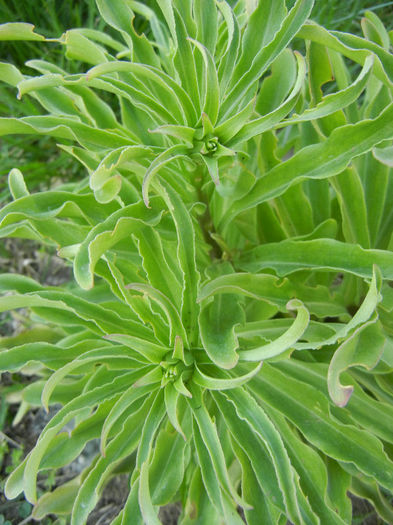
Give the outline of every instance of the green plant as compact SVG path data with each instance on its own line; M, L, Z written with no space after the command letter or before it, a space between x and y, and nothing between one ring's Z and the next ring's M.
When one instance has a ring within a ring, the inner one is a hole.
M0 134L52 135L87 168L88 178L45 192L30 194L19 169L11 170L8 181L14 200L0 211L0 235L35 239L52 246L74 267L75 282L65 287L45 287L29 278L8 274L0 276L0 310L30 309L33 329L10 339L0 355L0 369L34 374L40 377L21 392L24 406L57 403L64 405L43 431L37 445L7 481L6 494L11 498L22 492L36 505L33 514L38 520L48 513L71 515L74 525L85 523L105 484L117 473L130 472L130 493L123 510L112 523L158 523L158 507L173 501L182 501L181 524L243 524L238 508L242 507L247 523L349 523L352 517L348 491L370 500L383 520L393 521L388 501L393 489L392 434L392 342L393 280L392 221L393 58L389 52L389 35L375 14L367 13L363 26L366 38L326 30L308 19L314 1L298 0L289 12L284 1L239 2L166 0L147 2L96 0L102 18L120 33L122 42L97 31L71 30L59 40L70 57L91 65L86 74L70 74L41 59L28 63L42 75L27 77L10 64L0 64L1 78L18 88L19 96L31 95L48 111L48 115L0 119ZM101 450L90 466L76 478L36 501L36 479L40 470L60 468L77 457L88 441L100 437ZM28 24L0 26L0 39L41 39ZM306 42L306 57L288 47L295 36ZM146 18L145 33L136 33L132 21L135 12ZM354 79L352 62L363 66ZM73 420L73 431L62 429Z

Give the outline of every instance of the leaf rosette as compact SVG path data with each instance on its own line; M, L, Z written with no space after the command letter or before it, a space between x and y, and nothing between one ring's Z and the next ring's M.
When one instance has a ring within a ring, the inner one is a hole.
M34 239L54 248L73 267L75 282L50 288L21 275L0 275L0 311L28 309L32 328L1 342L0 370L34 372L36 380L12 395L21 401L20 415L31 406L63 405L44 429L36 445L7 481L6 494L10 499L22 492L35 506L33 516L40 520L48 514L70 515L73 525L85 524L112 475L129 473L130 492L123 508L111 523L159 523L158 507L181 500L180 524L243 524L238 507L247 523L344 524L351 520L351 504L346 492L368 497L384 521L393 521L387 500L393 489L391 378L393 333L391 176L393 59L389 51L389 36L377 16L367 13L363 24L365 38L327 30L308 20L314 2L297 0L289 11L284 0L251 2L157 0L149 3L95 0L100 14L113 33L73 28L56 41L64 47L67 58L82 61L85 72L71 75L52 63L33 59L26 64L40 75L23 75L14 65L0 63L1 78L23 96L33 97L46 114L0 118L0 134L34 134L52 136L88 170L84 180L31 194L19 169L11 170L8 181L13 201L0 209L0 236ZM77 477L37 500L37 475L64 466L76 459L89 441L100 439L100 449L92 463ZM28 23L0 25L1 40L44 40ZM305 54L292 50L295 36L305 50Z

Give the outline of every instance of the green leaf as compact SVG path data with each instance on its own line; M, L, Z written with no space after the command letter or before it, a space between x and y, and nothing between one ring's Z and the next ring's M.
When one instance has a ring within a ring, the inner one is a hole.
M0 41L10 40L13 41L21 40L24 41L42 41L46 39L42 36L34 32L34 25L26 23L6 23L0 25Z
M211 55L214 57L217 39L217 17L217 8L215 0L208 0L202 3L198 2L194 3L194 14L197 30L197 41L202 44Z
M221 98L223 98L226 88L232 77L233 71L236 66L237 58L240 48L240 30L239 23L235 14L229 5L225 0L217 0L216 3L219 10L220 10L225 22L228 33L228 37L227 46L219 64L218 71Z
M391 87L393 80L393 59L390 53L374 43L364 39L358 36L336 31L328 31L314 22L308 21L300 30L297 36L319 43L338 52L354 61L363 65L368 56L374 55L375 64L374 65L374 73L379 79L389 87Z
M311 11L313 4L313 0L297 0L294 6L285 18L272 40L258 51L253 60L250 69L244 73L239 80L234 76L236 83L232 88L228 94L225 101L222 105L219 115L223 116L231 113L245 97L245 94L249 94L250 88L254 88L255 83L262 75L273 61L292 39L307 19ZM248 103L248 96L246 100Z
M18 169L15 168L10 171L8 178L8 183L10 190L12 196L15 200L25 196L29 195L29 192L26 186L22 172Z
M229 143L231 140L245 125L254 111L255 105L255 99L252 99L246 107L232 116L223 122L218 125L214 130L214 134L218 137L220 142L224 144Z
M214 126L217 120L219 109L219 81L214 61L212 56L208 49L199 42L189 38L189 40L197 49L202 55L204 66L202 77L202 100L203 98L202 108L203 112L208 116L213 126ZM208 4L211 2L208 0Z
M200 314L199 319L200 335L204 349L212 361L218 366L227 369L233 368L236 364L239 358L236 350L239 346L235 331L235 327L244 321L244 313L242 308L239 304L238 298L234 295L226 294L222 294L214 297L213 301L203 307Z
M201 389L193 384L191 390L193 397L187 400L191 408L203 442L204 446L208 452L216 477L220 485L227 494L232 497L237 504L245 508L249 507L237 493L231 483L229 477L225 461L225 457L221 445L215 424L213 423L207 410L204 405Z
M132 483L130 492L126 501L124 507L123 511L121 512L116 520L112 525L127 525L127 523L135 523L135 525L144 525L144 523L138 498L140 479L139 477Z
M372 278L373 263L380 268L383 279L393 279L393 253L383 250L365 250L358 245L346 243L330 239L317 239L309 241L286 240L279 243L272 243L259 246L242 257L238 264L241 269L256 272L268 268L274 269L281 277L296 271L306 269L323 269L335 272L347 272L365 278Z
M24 77L20 71L14 65L3 62L0 62L0 74L1 82L4 82L14 87L16 87L22 80L23 82Z
M377 322L375 317L357 328L351 336L337 348L329 365L328 380L329 393L333 401L340 407L345 406L348 402L353 390L353 386L348 385L344 386L340 383L340 376L343 371L352 366L362 366L369 370L375 367L382 355L386 344L386 338Z
M182 15L176 7L171 8L175 22L175 29L176 33L175 38L177 46L176 52L173 61L176 68L178 78L183 88L191 97L192 103L198 115L198 117L201 109L201 94L199 90L197 68L196 61L194 57L193 50L189 40L189 36Z
M112 440L108 446L105 457L100 456L84 480L76 498L73 508L71 523L73 525L85 524L89 513L93 510L99 499L100 493L104 484L116 466L122 459L126 458L134 451L137 446L142 425L147 414L148 403L146 403L137 411L127 416L118 434Z
M267 0L269 1L259 2L249 18L244 32L242 52L237 61L233 77L233 82L240 79L251 68L253 60L257 56L259 51L265 47L271 42L284 20L287 12L284 0Z
M128 357L125 353L119 352L115 347L109 348L105 347L103 348L95 348L95 349L85 353L79 358L77 358L60 368L49 377L42 392L42 404L47 411L48 409L49 400L53 391L64 378L79 368L85 369L90 363L94 366L98 363L108 363L108 365L114 365L118 359L120 368L129 369L139 369L140 374L136 371L136 380L147 371L136 361L132 357Z
M198 336L198 322L199 306L196 302L200 277L196 263L196 238L194 226L189 212L179 195L174 191L170 185L163 182L160 191L162 197L166 204L175 225L177 238L177 259L183 275L182 307L181 316L188 337L183 340L188 341L190 345L196 345Z
M107 440L114 425L119 418L124 417L124 412L135 404L140 398L145 396L152 391L151 385L137 388L133 385L122 394L112 407L107 416L102 427L100 441L100 447L102 455L105 456L105 453L107 445Z
M67 31L63 37L64 43L66 47L66 58L77 60L90 64L95 65L107 62L108 60L106 50L101 46L92 41L81 33L78 29L74 29Z
M179 421L178 414L178 403L180 394L177 390L172 384L173 383L168 383L165 387L164 391L165 399L165 405L168 418L172 425L175 429L182 437L186 442L186 437L184 432Z
M374 62L374 57L371 55L366 58L362 69L358 76L352 84L342 90L329 94L324 97L313 107L308 108L299 115L296 114L287 120L278 124L279 127L317 119L322 118L335 112L345 108L356 101L364 90L371 75Z
M162 308L166 315L170 329L170 345L174 344L175 337L180 336L188 345L188 340L186 332L180 316L176 308L170 300L159 290L148 284L138 283L132 283L127 285L127 289L134 290L145 294L158 304Z
M26 463L24 471L24 488L27 499L33 503L36 501L36 479L41 461L52 440L65 424L82 411L97 404L114 397L126 388L129 383L135 376L135 372L128 372L116 378L111 382L98 387L77 397L65 405L51 420L47 425L41 434L39 440Z
M287 161L281 163L272 169L256 182L250 193L233 204L222 219L222 223L227 224L242 211L278 196L285 192L291 185L306 179L321 179L336 175L345 169L352 159L367 152L380 142L393 137L393 104L390 104L377 118L343 126L333 131L329 137L324 142L308 146L302 149ZM317 157L318 163L314 162Z
M186 464L186 460L185 456L187 444L185 440L176 432L171 432L165 429L158 434L156 442L155 448L149 471L150 487L153 504L162 506L171 502L176 495L183 481ZM163 479L163 472L165 474Z
M306 72L306 64L304 58L297 52L295 52L297 63L297 74L296 81L288 97L275 109L269 113L249 122L229 141L228 146L233 147L236 145L246 141L255 136L257 136L272 128L291 112L297 101L298 96L303 85Z
M141 466L140 471L140 481L139 485L138 498L142 515L144 522L150 525L162 525L158 517L158 509L154 508L151 498L149 484L149 463L147 459Z
M192 475L185 505L179 521L179 525L202 525L205 523L216 523L219 519L219 514L215 507L211 502L207 494L201 474L200 468L195 468Z
M370 248L370 241L367 220L367 211L364 192L360 177L354 168L348 168L332 179L331 183L337 194L342 216L343 223L342 226L345 240L350 243L359 243L363 248Z
M117 132L98 129L87 125L68 117L45 115L43 116L36 116L16 118L0 118L0 136L15 134L46 135L78 142L83 147L90 149L114 148L134 144L133 140Z
M294 523L301 522L299 509L295 487L295 481L297 476L292 466L283 442L279 433L272 422L263 410L257 403L254 398L243 389L236 389L222 395L234 406L237 414L240 419L245 420L252 429L265 444L271 457L271 459L274 465L278 482L283 495L288 518Z
M338 514L335 508L337 505L337 500L330 501L328 494L328 473L323 461L317 452L301 440L300 436L290 427L283 417L273 411L274 422L283 438L284 442L292 463L299 475L300 486L311 505L316 515L323 522L342 525L346 523ZM337 482L335 478L333 482Z
M92 287L94 283L94 270L97 263L101 256L109 249L123 239L129 237L135 232L142 228L146 224L156 225L160 220L162 212L154 210L148 210L141 201L123 208L110 215L103 221L92 228L80 246L74 261L74 275L79 285L83 288L88 289Z
M141 339L135 336L126 334L109 334L104 337L108 340L117 342L126 346L139 353L144 357L151 363L158 363L162 360L164 355L170 351L170 349L145 339Z
M375 509L380 517L388 523L393 520L393 512L389 500L374 481L366 479L360 479L356 477L353 477L350 491L358 497L369 501Z
M277 367L265 363L259 374L248 383L253 393L264 403L268 404L280 412L294 424L302 433L308 441L329 457L348 463L352 463L362 472L375 479L383 486L390 490L393 485L393 464L383 450L381 442L368 432L351 425L345 425L330 416L328 398L303 381L298 381L289 374L279 371Z
M393 146L388 146L390 147L380 148L374 148L372 151L374 157L380 162L391 168L392 166L393 168Z
M245 514L248 525L259 525L261 520L268 525L273 525L277 523L280 513L277 507L274 506L270 499L267 498L263 492L256 476L253 470L253 466L257 467L250 459L241 447L233 439L233 442L237 457L241 465L242 471L242 478L241 482L242 492L245 498L249 501L253 508L245 511Z
M217 378L207 375L202 371L195 364L195 370L192 377L193 382L202 387L206 388L210 390L224 390L238 387L246 383L252 377L258 373L263 363L260 363L259 365L245 375L233 377L229 377L226 379Z
M179 115L179 124L189 125L194 126L196 119L195 109L187 92L176 82L168 75L162 71L148 65L132 63L124 61L113 61L108 63L98 65L94 67L87 72L87 80L89 81L101 76L118 72L123 72L130 73L138 79L144 79L153 83L156 87L160 102L175 115Z
M97 6L102 17L106 22L106 23L125 34L130 34L133 16L133 12L128 5L121 0L96 0Z
M189 160L187 155L189 148L186 146L181 144L177 144L165 150L153 160L145 174L143 181L142 190L143 199L146 206L149 208L149 187L151 183L153 176L157 174L163 167L177 159L182 159Z
M297 299L293 299L287 303L287 310L297 310L297 316L294 322L286 332L270 343L254 348L246 350L241 350L239 353L239 359L242 361L259 361L274 357L281 354L286 350L294 346L295 343L300 339L307 327L310 319L310 314L301 301Z
M47 493L40 497L33 510L32 515L36 520L41 520L49 514L63 515L67 515L71 513L72 507L80 487L80 478L79 476L56 488L53 492Z
M146 462L150 455L153 446L153 442L163 419L165 415L165 409L163 389L159 389L157 393L154 392L154 400L149 412L145 420L141 434L139 437L139 443L136 461L137 468L140 469L144 462Z

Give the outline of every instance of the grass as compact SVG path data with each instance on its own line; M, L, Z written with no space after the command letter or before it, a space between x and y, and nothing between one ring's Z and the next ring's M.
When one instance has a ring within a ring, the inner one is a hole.
M312 18L329 29L356 33L360 33L360 22L362 17L367 10L374 11L380 17L387 28L392 30L393 26L393 1L381 2L377 3L370 0L348 0L344 2L340 0L317 0L312 14Z

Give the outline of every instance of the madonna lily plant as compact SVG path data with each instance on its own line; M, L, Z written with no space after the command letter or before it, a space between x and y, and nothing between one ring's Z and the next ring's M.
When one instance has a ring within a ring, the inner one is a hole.
M0 275L0 311L23 309L29 313L24 332L1 341L0 370L28 374L34 379L17 394L20 404L17 421L30 407L62 405L43 430L34 448L6 481L6 496L13 499L23 491L37 521L49 514L69 516L73 525L84 525L110 478L123 472L129 474L129 496L112 524L159 524L158 508L172 502L181 502L180 525L348 524L352 515L350 493L368 499L383 520L393 522L390 500L393 489L393 236L393 57L389 51L392 39L375 13L367 13L362 23L364 37L327 30L309 20L314 0L297 0L290 10L284 0L150 0L96 0L97 9L110 30L72 29L57 39L45 39L26 23L8 23L0 26L0 40L42 40L42 46L61 45L69 61L80 60L83 72L70 74L53 63L35 58L27 62L29 76L7 62L0 63L0 77L19 98L31 97L42 109L42 114L0 118L0 135L23 134L53 137L61 148L84 166L86 177L43 191L27 188L21 171L16 166L7 178L13 201L0 209L0 236L32 239L54 248L74 270L74 280L63 286L45 286L21 274ZM100 440L96 456L81 474L37 499L37 476L72 463L91 440Z

